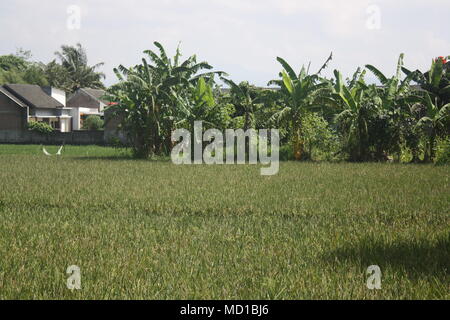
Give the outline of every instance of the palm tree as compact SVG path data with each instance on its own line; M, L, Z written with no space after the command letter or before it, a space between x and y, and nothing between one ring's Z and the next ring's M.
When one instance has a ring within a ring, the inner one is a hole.
M317 101L320 95L324 90L328 90L330 85L328 81L322 80L319 76L320 72L325 68L328 63L332 58L331 54L321 69L315 74L309 74L309 67L307 71L303 66L298 76L294 71L292 67L283 59L278 56L277 61L282 65L283 69L280 75L282 79L269 81L269 85L275 84L280 86L283 99L283 107L273 115L272 120L277 122L286 121L290 124L292 141L294 156L296 160L301 160L303 155L304 147L304 139L302 129L302 118L309 110L315 110L318 106Z
M66 72L67 80L64 84L58 83L58 85L63 85L68 92L73 92L80 88L87 87L97 89L103 89L104 87L102 80L105 77L103 73L95 71L100 67L103 66L103 63L99 63L89 67L86 51L79 43L75 46L71 46L63 45L60 52L55 52L55 54L59 59L63 68ZM49 79L50 84L53 86L56 79Z

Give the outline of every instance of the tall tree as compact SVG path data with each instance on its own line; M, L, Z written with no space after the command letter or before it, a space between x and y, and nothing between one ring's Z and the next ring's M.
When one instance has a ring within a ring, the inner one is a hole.
M249 129L254 127L255 123L255 114L258 108L261 106L258 100L258 94L256 88L254 88L247 82L242 82L238 84L231 80L223 77L221 78L230 88L231 100L237 111L239 115L243 117L243 130L245 131Z
M404 54L400 54L397 65L396 74L389 78L384 75L381 71L372 65L366 65L366 68L375 75L381 84L376 90L377 95L376 100L378 114L375 122L378 126L377 131L384 131L385 134L378 134L379 139L375 141L376 157L381 159L383 152L392 151L398 154L398 161L400 161L401 147L403 136L410 134L411 132L406 133L404 129L408 129L406 126L411 115L410 105L404 99L411 95L410 83L415 75L411 73L401 80L401 69L403 66Z
M314 74L309 74L309 67L307 71L303 66L298 76L294 71L292 67L283 59L278 56L277 61L282 65L283 69L280 75L282 79L269 81L269 85L275 84L280 86L283 99L283 105L282 109L277 111L273 116L273 120L279 122L288 121L290 125L294 156L296 160L301 160L303 155L304 147L304 138L302 128L302 117L307 111L311 111L318 107L317 100L323 90L328 90L330 83L320 78L320 73L327 65L332 58L331 54L320 70Z
M342 75L339 71L335 70L335 84L331 95L331 99L328 99L328 103L337 107L339 111L336 115L335 120L338 124L343 132L345 139L345 147L350 155L350 160L355 161L364 161L369 159L369 123L373 106L372 99L375 94L375 87L369 88L364 81L365 71L361 72L358 68L347 87L344 83Z
M29 84L34 84L42 86L48 85L48 82L46 78L42 63L31 61L32 55L30 51L26 51L19 49L16 54L0 56L0 84L12 83Z
M449 108L450 102L450 62L446 61L450 58L450 56L446 57L439 57L433 60L431 66L430 70L424 73L418 70L412 72L404 67L402 69L405 74L421 86L421 90L416 92L416 96L413 96L408 99L409 102L418 104L421 111L416 123L415 128L420 130L426 137L424 156L424 162L434 161L436 150L437 137L446 137L450 132L450 112Z
M97 71L104 63L99 63L92 66L88 66L88 60L86 51L79 43L75 46L62 45L61 51L54 53L60 61L63 68L55 69L54 62L52 62L50 68L48 68L47 76L51 85L61 87L69 92L73 92L80 88L87 87L97 89L103 89L104 87L102 80L106 76L102 73ZM60 81L65 78L67 81ZM58 74L54 72L58 70Z
M170 151L171 143L171 134L178 121L189 115L179 110L180 102L190 91L193 85L200 81L200 87L203 82L201 78L209 77L215 73L208 72L202 74L198 72L204 69L212 69L210 65L205 62L198 63L195 55L180 63L181 54L178 48L174 59L169 59L161 43L155 42L155 46L159 49L159 53L149 50L144 52L150 60L143 58L141 64L131 68L120 66L114 70L120 82L108 90L110 100L119 103L111 109L112 114L122 117L123 129L128 135L132 143L135 156L141 158L146 158L153 154L159 154ZM198 99L206 99L204 96Z

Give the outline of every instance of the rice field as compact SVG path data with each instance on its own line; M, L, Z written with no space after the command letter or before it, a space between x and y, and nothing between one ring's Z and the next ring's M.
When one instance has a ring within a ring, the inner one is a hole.
M276 176L261 176L258 165L176 166L166 160L139 161L130 159L126 151L109 148L67 146L62 157L45 157L37 146L0 145L0 299L322 299L450 299L450 170L448 166L387 164L313 163L283 162ZM380 290L368 290L366 269L371 265L378 265L382 273ZM81 290L68 290L66 269L74 264L81 269ZM49 152L55 153L58 147L48 147Z

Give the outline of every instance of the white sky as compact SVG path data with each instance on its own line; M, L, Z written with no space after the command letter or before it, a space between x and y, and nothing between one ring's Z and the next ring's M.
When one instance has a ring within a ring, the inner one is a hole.
M277 77L280 68L276 56L284 57L296 70L312 61L312 70L317 71L332 50L335 58L324 75L331 76L334 68L340 70L349 77L357 67L369 63L378 67L388 75L394 74L399 53L405 53L405 65L410 68L428 69L433 57L450 54L450 0L381 0L377 1L355 0L131 0L124 1L106 0L17 0L11 1L1 0L0 5L0 54L14 53L17 48L31 50L36 60L47 62L54 58L54 52L63 44L74 44L79 42L87 49L90 63L106 62L102 70L107 76L106 83L110 84L116 81L111 69L121 64L128 66L138 63L143 55L141 51L154 48L153 41L160 41L172 56L177 45L181 40L184 57L196 53L200 60L206 60L218 70L226 71L234 81L248 80L254 84L264 86L269 80ZM80 30L69 30L66 25L69 18L67 11L70 5L77 5L81 10ZM368 19L377 17L367 11L374 4L380 11L380 29L367 29Z

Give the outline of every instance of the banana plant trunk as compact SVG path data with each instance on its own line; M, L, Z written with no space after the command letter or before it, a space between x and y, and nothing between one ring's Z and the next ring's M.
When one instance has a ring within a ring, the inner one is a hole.
M432 163L435 157L435 150L436 136L433 130L428 138L428 140L426 143L425 147L424 158L423 162L426 163Z
M429 161L432 162L434 161L436 152L436 146L435 148L436 142L436 136L434 132L433 132L430 138L429 145L429 153L430 157Z
M302 160L303 153L304 149L304 143L302 135L302 131L301 124L294 121L293 126L293 138L292 138L294 157L296 161L298 161Z

